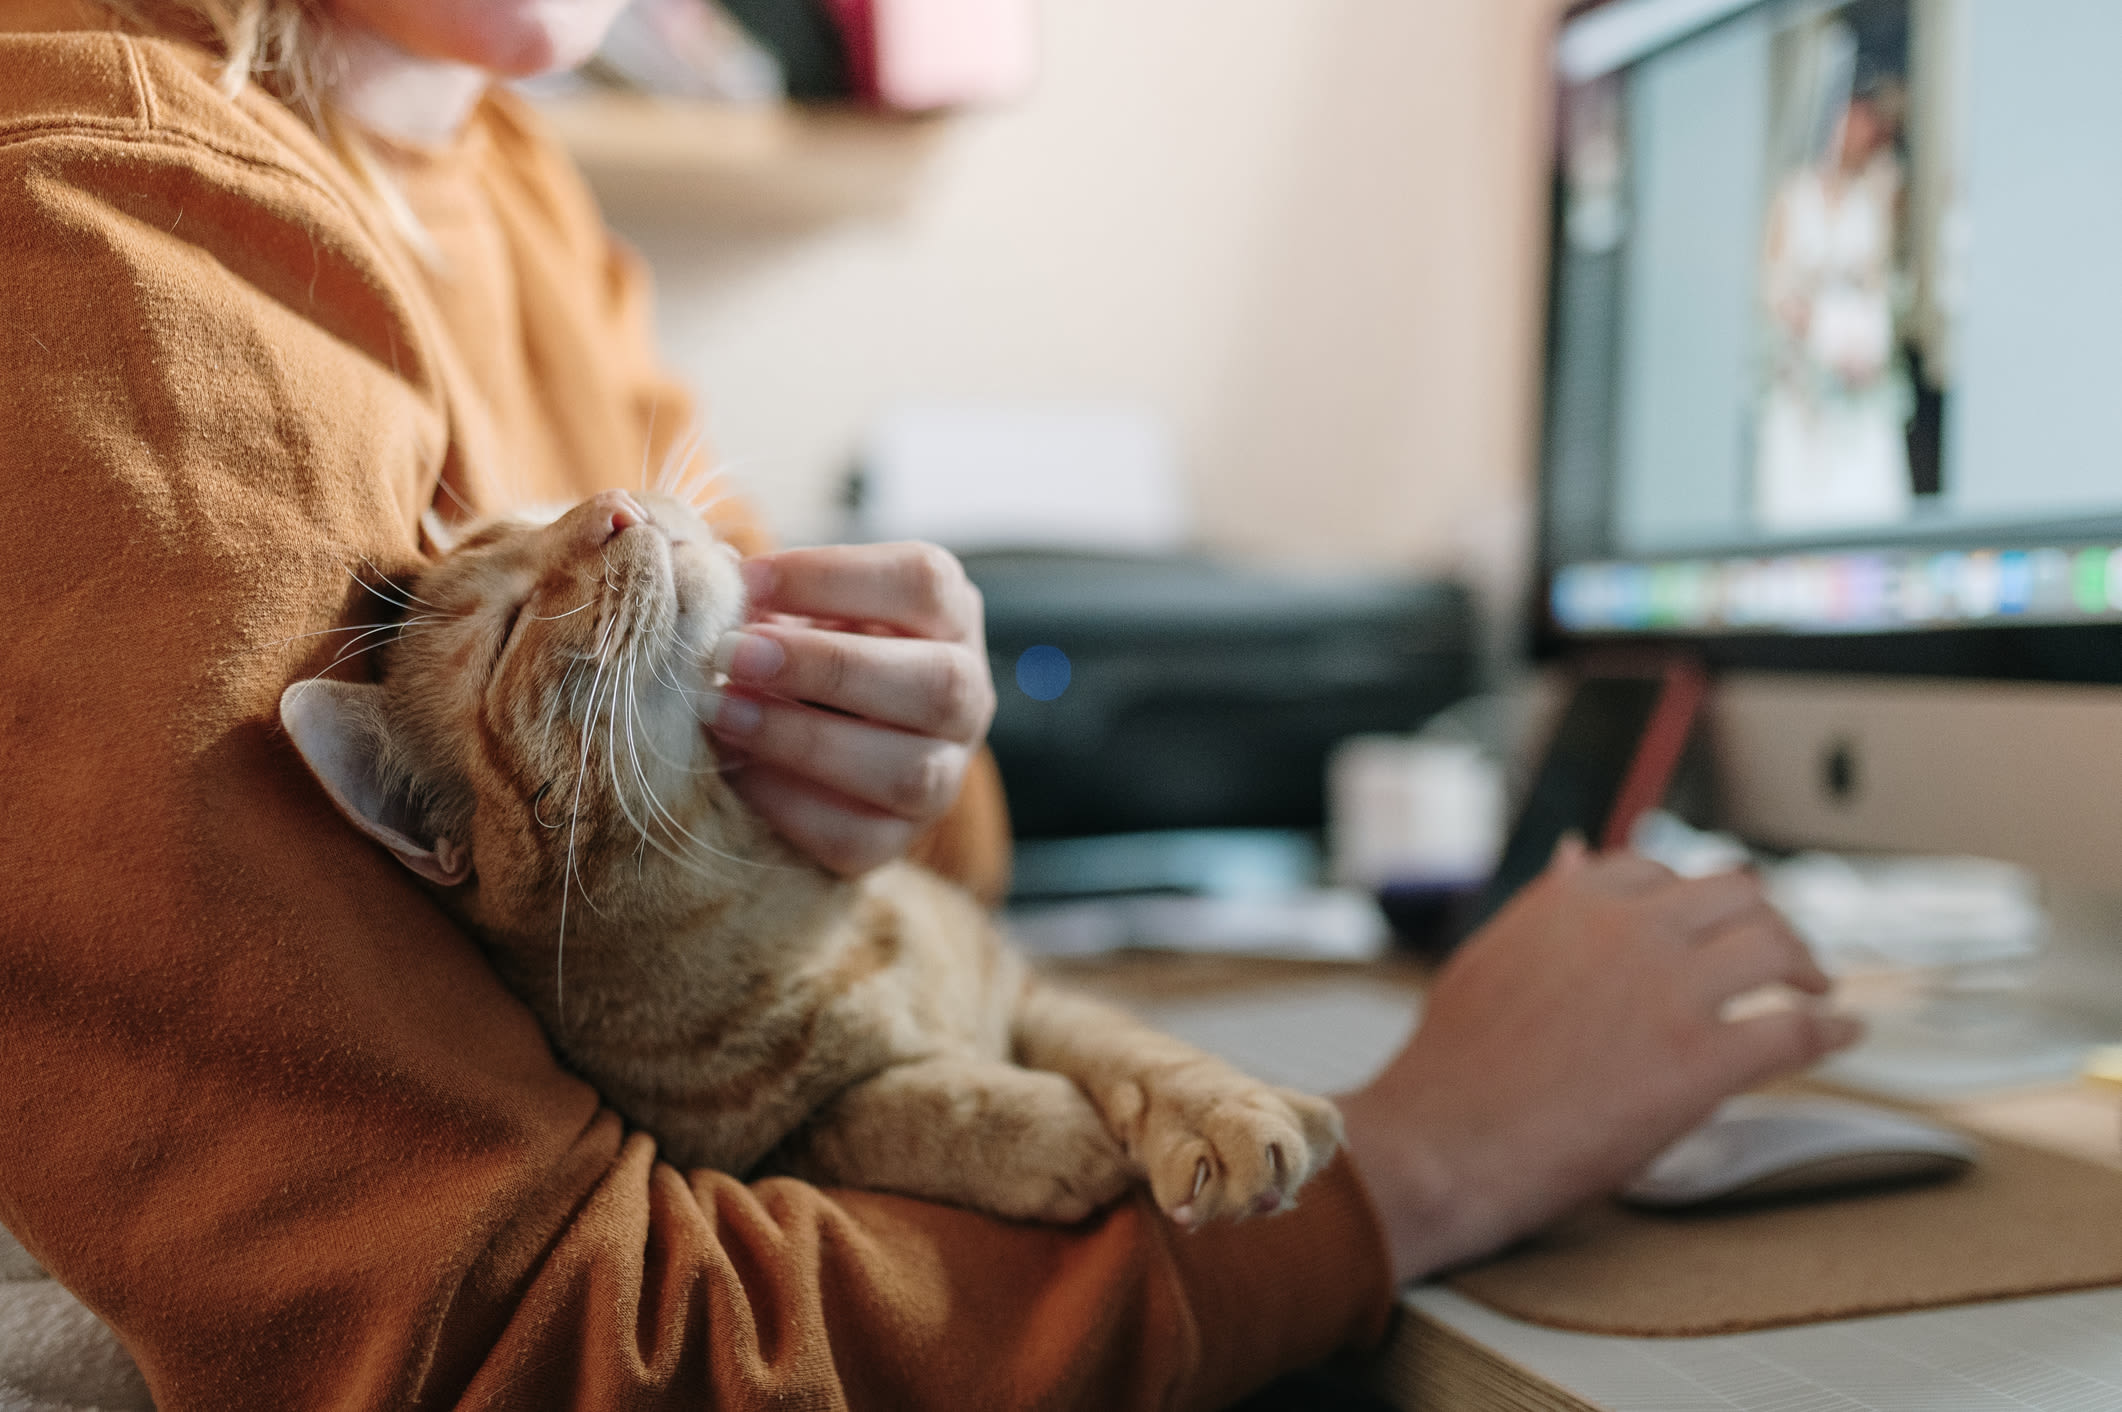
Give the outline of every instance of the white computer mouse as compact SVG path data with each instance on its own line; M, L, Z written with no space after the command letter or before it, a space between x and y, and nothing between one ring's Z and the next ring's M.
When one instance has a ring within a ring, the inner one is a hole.
M1978 1146L1965 1135L1896 1111L1841 1100L1748 1095L1726 1101L1707 1122L1668 1148L1620 1193L1624 1201L1643 1207L1674 1208L1735 1204L1804 1193L1939 1178L1967 1169L1978 1158Z

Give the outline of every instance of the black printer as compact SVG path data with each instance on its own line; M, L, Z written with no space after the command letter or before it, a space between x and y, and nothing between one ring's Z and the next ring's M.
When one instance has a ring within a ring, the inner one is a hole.
M1318 828L1324 821L1325 760L1334 743L1356 733L1409 731L1474 688L1476 635L1469 595L1458 583L1365 575L1277 571L1197 557L1141 557L1042 551L999 551L967 554L964 565L985 597L987 638L1000 699L991 738L1019 837L1043 838L1181 828Z

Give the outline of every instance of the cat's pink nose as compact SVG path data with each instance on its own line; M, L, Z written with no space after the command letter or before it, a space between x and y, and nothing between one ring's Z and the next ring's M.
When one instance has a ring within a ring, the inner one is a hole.
M646 523L648 518L641 506L626 491L612 490L599 493L590 501L600 539L608 539L631 527Z

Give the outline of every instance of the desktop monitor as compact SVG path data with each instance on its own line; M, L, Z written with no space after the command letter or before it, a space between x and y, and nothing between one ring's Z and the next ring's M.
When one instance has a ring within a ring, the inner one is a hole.
M2122 859L2122 82L2122 6L2106 0L1610 0L1566 20L1556 45L1559 103L1541 498L1542 647L1551 652L1627 643L1681 645L1718 674L1708 718L1726 824L1767 843L1982 854L2021 861L2054 879L2111 887Z

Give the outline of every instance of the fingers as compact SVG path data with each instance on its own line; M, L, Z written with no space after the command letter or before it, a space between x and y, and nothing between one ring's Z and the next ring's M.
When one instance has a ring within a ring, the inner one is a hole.
M971 757L971 747L821 711L807 706L734 694L726 697L710 728L720 740L740 747L750 759L797 775L829 794L837 793L884 814L924 825L942 815L955 802Z
M1617 896L1638 896L1667 886L1675 882L1675 875L1663 865L1633 852L1621 851L1592 856L1582 870L1587 880L1603 892Z
M1826 995L1832 984L1802 941L1773 910L1762 904L1724 927L1702 947L1696 962L1704 997L1713 1008L1734 997L1768 984L1781 983L1810 995Z
M1722 1038L1728 1078L1727 1091L1736 1092L1804 1068L1862 1038L1863 1024L1852 1016L1802 1004L1726 1024Z
M1766 902L1760 902L1725 925L1694 954L1704 1009L1720 1016L1734 1000L1772 985L1783 984L1812 997L1825 997L1832 985L1800 938ZM1724 1053L1728 1080L1736 1088L1749 1087L1807 1066L1862 1037L1862 1024L1853 1017L1830 1011L1815 1001L1801 999L1740 1018L1718 1019L1718 1048Z
M767 612L888 625L913 636L975 645L982 640L983 618L980 596L955 557L933 544L897 543L880 545L830 546L781 551L747 560L742 570L754 613Z
M730 777L734 788L782 837L832 872L851 877L903 855L920 829L911 822L873 812L849 800L828 795L794 774L762 762L751 762Z
M1703 940L1742 917L1766 906L1759 881L1751 872L1732 871L1704 877L1673 881L1653 904L1657 919L1684 939Z
M812 702L929 736L968 744L983 737L994 710L995 694L983 656L959 644L907 637L879 637L759 622L744 631L727 634L717 646L713 666L736 682L794 701Z

